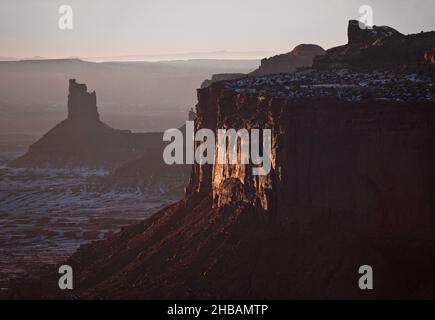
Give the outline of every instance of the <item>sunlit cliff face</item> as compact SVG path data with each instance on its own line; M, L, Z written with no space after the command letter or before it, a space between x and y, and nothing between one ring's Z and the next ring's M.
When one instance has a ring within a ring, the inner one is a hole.
M247 129L260 128L271 130L270 171L264 175L252 175L253 164L243 164L239 138L236 164L195 165L192 180L186 191L211 192L215 209L243 202L271 213L281 219L294 218L296 213L307 212L305 218L324 212L348 212L347 217L362 227L374 230L381 227L401 228L405 226L430 221L430 212L423 207L427 200L420 189L432 185L415 162L419 159L430 159L430 146L420 139L434 129L425 126L425 120L433 111L434 90L431 77L423 74L394 74L387 72L364 73L342 69L330 71L310 70L295 73L227 81L199 90L198 95L196 130L207 128L217 131L221 128ZM383 208L383 203L388 203L395 208L395 215L390 215L390 209ZM388 192L388 185L401 186ZM419 219L412 213L419 206ZM402 179L399 184L396 180L400 171ZM418 149L407 148L410 145L420 145ZM288 216L291 207L295 213ZM391 146L386 151L385 145Z

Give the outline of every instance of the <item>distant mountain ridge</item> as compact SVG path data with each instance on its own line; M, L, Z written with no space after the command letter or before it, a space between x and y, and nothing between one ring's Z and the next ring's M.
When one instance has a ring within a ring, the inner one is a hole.
M238 51L216 50L218 51L200 52L172 53L168 54L140 54L122 55L110 57L87 57L82 59L86 60L99 62L104 61L159 61L182 60L211 59L219 59L217 60L228 59L232 60L249 59L256 60L274 53L267 51Z
M93 56L75 56L50 58L39 56L19 58L15 57L0 57L0 61L13 61L36 60L56 60L77 59L92 62L129 62L134 61L153 62L157 62L181 60L254 60L258 60L266 56L270 56L274 54L273 52L260 50L254 51L239 51L217 50L215 51L170 53L150 54L132 54L101 57Z
M0 57L0 61L14 61L19 60L18 58L14 57Z

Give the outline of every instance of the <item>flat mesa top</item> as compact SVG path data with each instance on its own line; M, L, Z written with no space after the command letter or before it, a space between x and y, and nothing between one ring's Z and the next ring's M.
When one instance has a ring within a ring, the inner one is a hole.
M312 97L334 96L340 99L348 101L359 101L367 99L401 101L435 101L435 87L433 74L403 73L395 73L384 71L366 72L357 72L346 69L326 70L311 69L296 72L256 77L250 77L226 82L226 87L240 93L247 93L259 95L272 96L289 99L298 99Z

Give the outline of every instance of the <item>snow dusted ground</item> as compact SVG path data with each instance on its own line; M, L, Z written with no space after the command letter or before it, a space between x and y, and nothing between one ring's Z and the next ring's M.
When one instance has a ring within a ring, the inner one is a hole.
M357 72L346 69L322 70L312 69L296 72L254 77L248 77L236 80L227 81L225 86L240 93L246 93L279 97L291 100L310 97L333 96L345 101L358 101L369 98L379 100L410 101L435 101L435 86L433 76L413 73L403 74L381 71L376 71L368 73Z
M82 244L95 240L102 239L124 226L148 217L161 207L177 199L153 195L149 195L138 192L112 192L100 193L89 187L89 179L108 174L104 171L80 169L73 170L55 169L23 169L0 167L0 288L5 291L8 280L15 277L23 278L30 277L43 267L63 261Z

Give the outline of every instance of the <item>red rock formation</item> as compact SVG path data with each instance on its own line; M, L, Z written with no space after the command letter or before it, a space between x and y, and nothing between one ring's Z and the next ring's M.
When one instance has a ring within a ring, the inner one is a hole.
M300 44L291 51L287 53L267 58L261 60L261 65L255 70L247 74L239 74L241 73L233 74L229 73L225 74L214 74L210 80L206 80L202 83L201 88L207 87L216 82L238 79L250 76L273 75L271 74L288 73L293 72L300 68L312 66L314 58L318 55L323 55L326 51L319 46L314 44Z
M429 162L435 157L430 136L435 135L434 126L427 124L428 119L434 119L433 88L431 96L426 99L419 91L425 86L431 88L430 76L425 85L416 82L415 100L399 102L386 100L368 88L363 89L378 97L359 100L355 89L349 88L341 92L329 92L331 96L287 99L279 95L281 91L272 83L269 89L277 91L263 94L250 93L254 87L248 83L246 92L236 93L225 86L215 85L199 92L197 128L270 128L274 134L272 140L272 172L267 176L252 176L250 168L242 165L196 165L189 188L190 192L212 193L214 205L226 204L232 201L233 194L228 195L229 190L238 190L233 197L260 207L280 219L294 219L297 212L310 216L325 213L343 212L356 225L370 228L371 233L384 228L388 230L406 228L417 225L423 226L432 222L430 194L435 187L431 180L435 173ZM385 96L401 91L399 76L392 79L396 87L391 89L384 78ZM315 83L315 77L330 80L320 73L303 74L311 78L306 83ZM407 92L413 92L412 86L407 83L407 77L403 76ZM227 180L239 179L241 187L233 183L225 185ZM287 216L288 208L293 208L294 214ZM326 93L306 91L306 95ZM296 76L289 83L301 81ZM260 84L259 88L265 91L269 88ZM241 84L235 83L234 88L241 88ZM337 75L336 81L346 77ZM277 83L285 83L282 76ZM357 78L356 73L349 80ZM350 92L347 99L346 91Z
M78 84L72 78L69 83L68 108L68 118L57 125L31 146L25 155L13 161L10 165L21 167L100 167L112 170L109 176L95 180L95 187L100 190L121 189L141 190L150 193L169 193L181 195L188 179L190 172L190 166L169 166L164 163L162 156L164 145L162 138L163 134L159 132L143 133L132 133L128 130L119 130L111 128L100 120L96 103L96 92L88 93L86 84Z
M311 67L313 63L314 58L319 55L323 55L326 51L318 45L310 44L300 44L288 53L277 55L273 57L262 59L260 67L256 70L249 74L255 76L268 75L272 74L294 72L297 68L304 67Z
M431 50L435 45L435 32L423 32L418 34L404 35L390 27L384 26L363 29L359 28L359 22L351 19L348 26L348 44L327 50L325 55L314 58L313 68L354 68L371 70L375 68L382 69L397 68L398 66L415 68L421 65L424 61L424 54L427 50Z
M72 78L69 83L68 108L68 118L57 125L31 146L25 155L13 161L10 165L21 167L62 167L73 166L113 168L131 159L142 155L147 148L163 147L160 133L132 133L128 130L118 130L110 127L100 120L97 108L95 91L88 94L86 84L78 84Z
M75 79L70 79L69 82L68 109L68 119L82 121L91 121L97 122L100 120L97 108L96 97L95 90L91 93L87 93L87 86L84 84L78 84Z
M361 28L360 26L360 22L356 20L350 20L348 24L348 45L369 46L373 44L378 41L384 40L390 37L403 37L403 34L392 28L387 26L377 26Z

